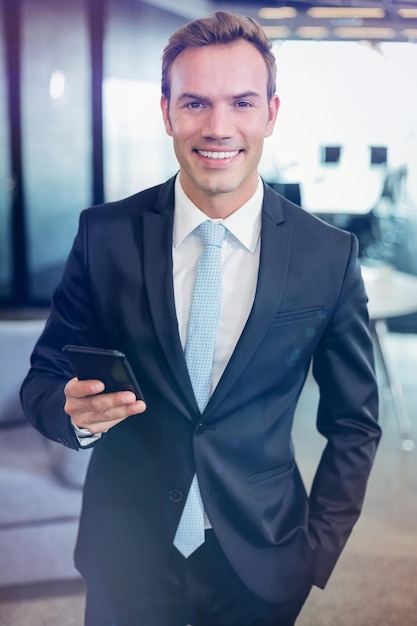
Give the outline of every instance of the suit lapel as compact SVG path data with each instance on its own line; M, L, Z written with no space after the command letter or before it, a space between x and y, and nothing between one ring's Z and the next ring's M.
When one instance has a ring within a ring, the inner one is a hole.
M255 297L253 306L244 329L231 358L205 410L204 417L208 418L216 409L247 366L271 325L272 319L278 310L284 291L290 257L292 229L284 224L284 218L280 198L269 188L265 186L265 191L262 218L260 266Z
M150 310L156 334L166 358L167 365L177 385L173 395L177 398L176 403L184 402L182 408L186 407L186 413L191 419L198 410L188 373L179 336L175 305L173 285L172 250L172 242L174 207L174 200L173 181L171 180L162 187L155 206L143 214L143 230L144 272Z
M143 229L144 271L150 309L156 334L166 358L167 365L177 386L173 394L179 407L192 420L199 414L187 368L179 336L174 299L172 261L172 240L174 209L173 179L162 187L154 207L143 214ZM203 419L208 419L216 409L247 366L268 330L273 317L276 313L283 295L290 256L292 229L285 225L280 198L270 188L265 187L262 219L260 266L254 303L245 327L229 362L203 414Z

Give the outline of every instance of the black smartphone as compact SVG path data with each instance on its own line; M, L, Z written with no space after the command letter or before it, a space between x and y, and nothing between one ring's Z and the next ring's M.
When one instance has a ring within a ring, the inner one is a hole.
M122 351L72 345L65 345L63 351L71 365L75 375L80 380L87 380L91 379L100 380L104 383L105 387L104 393L108 393L127 390L135 393L137 399L144 400L143 394L126 356Z

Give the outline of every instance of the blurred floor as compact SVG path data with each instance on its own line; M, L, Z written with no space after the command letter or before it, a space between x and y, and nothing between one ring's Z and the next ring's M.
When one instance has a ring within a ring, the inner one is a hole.
M384 432L370 483L363 513L338 563L325 591L313 589L296 626L417 626L417 449L408 453L402 450L399 432L389 397L384 393L381 375L381 422ZM84 602L82 583L70 583L0 591L0 626L81 626ZM315 431L313 407L317 401L317 391L310 380L301 398L295 424L294 437L298 460L307 485L309 485L323 446L322 438ZM388 350L402 384L415 435L417 435L417 334L392 334L388 336Z

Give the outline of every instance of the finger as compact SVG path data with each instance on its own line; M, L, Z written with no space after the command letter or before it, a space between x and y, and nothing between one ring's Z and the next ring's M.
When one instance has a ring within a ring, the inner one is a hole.
M93 408L91 409L99 412L106 411L119 407L133 405L137 402L143 402L141 401L137 401L134 393L130 391L119 391L121 392L103 393L81 399L83 401Z
M83 381L71 382L66 385L70 388L66 390L66 400L64 409L78 425L77 420L78 416L82 419L83 414L97 414L96 419L90 416L90 421L102 421L100 416L109 412L110 419L113 419L111 411L118 407L123 407L133 405L129 410L131 415L135 412L143 412L146 407L142 401L137 401L134 393L129 391L118 392L114 393L105 393L93 395L78 395L85 392L94 385L84 386L80 386ZM126 413L118 412L116 419L124 417ZM95 381L86 381L90 383ZM136 405L137 402L141 403Z
M99 394L104 391L105 387L103 382L99 380L78 380L78 378L74 377L65 385L64 392L67 397L78 398L82 398L88 396Z
M104 432L116 424L133 415L143 413L146 409L145 403L141 400L125 404L117 404L117 397L109 398L104 398L104 403L101 397L98 403L97 396L77 401L80 406L74 407L68 402L65 408L66 412L70 415L74 423L81 428L86 428L91 432ZM110 396L117 396L120 394L102 394Z

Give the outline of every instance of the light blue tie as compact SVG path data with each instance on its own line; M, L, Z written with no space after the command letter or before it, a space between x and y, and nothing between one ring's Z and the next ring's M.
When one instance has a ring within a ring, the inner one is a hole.
M207 220L199 226L199 232L203 242L203 249L198 263L189 320L185 352L185 357L197 404L202 414L209 399L211 391L211 375L217 328L220 313L222 289L222 247L225 231L224 225ZM197 476L194 476L174 539L174 546L186 557L193 553L204 541L204 509L199 488Z

